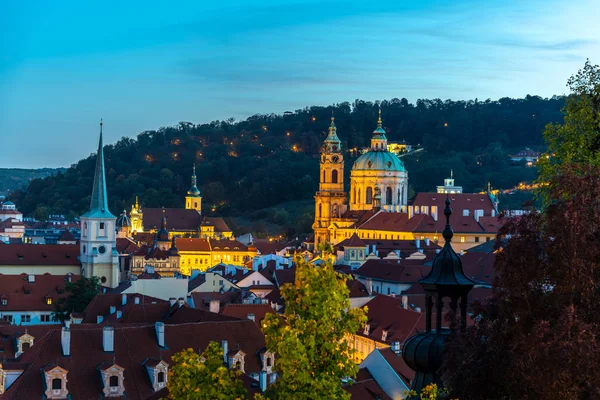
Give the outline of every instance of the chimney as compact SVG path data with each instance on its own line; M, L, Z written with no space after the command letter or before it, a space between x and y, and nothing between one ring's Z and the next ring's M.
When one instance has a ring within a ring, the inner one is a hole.
M259 380L259 385L262 392L265 392L267 388L267 372L263 370L264 371L260 371Z
M227 340L223 340L222 342L223 356L223 360L226 365L228 365L228 342Z
M119 309L116 313L116 318L119 319L122 317L122 311L120 310Z
M136 296L134 299L134 304L140 304L140 298Z
M215 313L219 313L220 311L220 301L218 300L212 299L214 300L210 300L209 309L209 311Z
M127 304L127 294L123 293L122 296L122 300L121 302L123 306Z
M400 341L398 340L393 340L391 344L391 349L397 356L401 354L401 350Z
M402 295L402 306L404 309L408 309L408 296L404 295Z
M99 324L103 322L103 316L101 315L97 315L97 324Z
M115 313L116 311L116 306L110 306L110 313L111 315Z
M114 328L111 326L104 326L103 329L103 348L105 352L114 352Z
M185 301L183 297L180 297L178 300L178 306L179 308L183 307L183 306L185 303Z
M70 356L70 340L71 336L70 329L67 327L63 327L61 333L61 343L63 356Z
M430 245L430 240L429 238L425 238L424 240L426 248L427 247Z
M418 249L420 249L420 240L421 239L417 238L415 240L415 247Z
M169 299L170 307L173 307L177 301L175 297L170 297Z
M72 320L70 319L64 321L65 327L70 328L71 324L72 324Z
M165 334L164 336L165 330L164 323L162 322L156 322L155 325L155 329L157 338L157 342L158 346L164 348L165 346Z
M247 316L247 320L248 319L252 321L255 321L255 315L253 313L249 313Z

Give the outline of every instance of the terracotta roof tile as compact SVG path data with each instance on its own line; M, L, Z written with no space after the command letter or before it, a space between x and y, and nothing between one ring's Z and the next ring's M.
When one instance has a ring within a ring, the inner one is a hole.
M0 265L42 265L46 266L53 265L66 265L79 266L81 265L78 259L80 252L79 244L58 244L54 245L48 244L9 244L0 246Z
M354 272L355 275L361 277L398 283L415 283L429 274L431 268L423 265L405 265L406 261L402 260L401 262L374 259L372 260L367 260L359 269Z
M208 239L198 238L175 238L175 244L179 251L201 251L210 252L211 250L210 243Z
M425 328L425 321L424 314L407 310L402 307L402 299L398 297L393 297L381 295L377 295L362 307L367 307L367 312L368 324L370 328L368 336L364 334L364 328L359 329L358 334L379 341L383 341L389 344L396 339L403 343L411 336ZM383 331L387 332L386 341L382 340L383 336Z
M248 314L254 314L255 323L260 329L262 320L265 318L266 314L276 314L272 307L267 304L228 304L224 306L221 312L224 316L225 315L242 319L248 319Z
M5 311L54 311L54 303L59 299L66 296L65 287L69 279L69 275L52 275L48 274L40 275L31 275L35 278L33 284L28 281L30 275L26 274L14 275L6 275L0 274L0 297L7 300L7 306L0 305L0 312ZM77 275L71 275L70 279L74 282L81 278ZM48 304L48 299L51 299L51 304Z
M167 230L172 231L198 231L202 221L202 218L199 211L179 208L164 208L164 214L167 220ZM160 228L163 214L163 208L142 208L144 229L148 230L154 228Z

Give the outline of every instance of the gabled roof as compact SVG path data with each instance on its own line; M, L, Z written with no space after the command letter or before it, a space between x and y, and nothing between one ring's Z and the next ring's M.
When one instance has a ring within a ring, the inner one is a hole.
M392 398L387 395L380 386L373 378L371 374L364 368L358 371L356 379L352 384L345 387L345 390L350 393L352 400L392 400Z
M401 260L400 262L375 259L371 259L366 261L359 269L354 272L356 276L364 278L371 278L371 279L397 283L415 283L429 274L431 267L424 266L419 264L415 265L412 263L408 264L407 260Z
M176 238L175 241L176 246L180 252L183 251L192 251L201 252L199 251L210 252L211 250L210 243L208 239L200 238Z
M206 216L202 218L202 225L209 225L214 227L214 231L218 233L231 232L231 230L222 217L206 217Z
M117 238L116 240L116 244L117 252L120 254L130 254L128 255L135 253L139 248L137 244L135 242L128 238Z
M198 287L206 282L206 275L204 274L199 274L199 275L188 281L188 293L191 292Z
M363 308L367 307L367 312L368 324L370 328L368 335L364 335L364 327L361 327L357 333L358 335L365 336L377 341L382 342L383 333L384 329L388 333L385 342L389 344L396 339L403 343L411 336L425 328L425 314L407 310L402 307L402 299L398 297L394 297L382 295L376 295L373 299L366 303Z
M289 246L287 244L274 241L271 241L267 239L255 239L253 243L254 247L263 255L268 254L275 254L280 251L284 249Z
M68 371L67 380L67 388L74 399L94 399L101 398L102 390L102 382L97 368L106 362L114 363L123 368L125 391L128 399L137 400L146 399L155 395L144 364L147 359L161 359L172 366L172 354L191 347L197 352L205 349L211 341L228 340L229 349L238 349L246 353L244 366L246 373L259 373L261 365L258 353L265 345L264 336L252 321L233 321L188 323L173 325L165 325L165 348L158 347L154 323L137 325L126 324L114 325L114 353L105 353L102 349L102 325L78 324L71 325L71 356L63 357L61 347L61 326L54 326L48 330L46 334L36 337L36 343L21 356L19 361L29 366L3 395L3 399L40 399L45 391L45 383L39 371L50 363L56 363Z
M202 218L199 212L195 210L178 208L164 208L164 214L167 220L168 224L167 226L169 231L190 231L194 232L198 231L202 221ZM146 230L154 228L159 229L161 225L161 221L163 216L163 208L152 208L142 207L143 219L143 225Z
M345 244L343 245L346 247L364 247L366 246L365 242L361 239L359 237L356 233L352 233L354 234L348 239L344 240Z
M236 240L224 239L220 240L214 239L208 239L211 247L213 251L240 251L247 252L249 247Z
M52 275L48 274L40 275L33 275L35 281L31 284L28 279L29 275L23 273L19 275L6 275L0 274L0 296L8 301L6 306L0 305L0 313L3 311L55 311L54 304L58 299L66 296L65 289L66 285L69 280L69 275ZM72 282L79 280L81 276L75 275L70 276ZM51 299L51 304L48 304L48 299Z
M64 265L79 266L81 265L78 259L80 252L79 244L58 244L54 245L48 244L10 244L0 246L0 265L22 265L26 266L37 265L43 266L56 265Z
M58 241L74 241L76 240L70 230L66 229L61 235L58 239Z
M248 314L253 314L255 319L255 323L260 329L262 320L264 319L267 314L276 314L272 307L267 304L226 304L220 312L224 315L234 317L241 319L248 319Z

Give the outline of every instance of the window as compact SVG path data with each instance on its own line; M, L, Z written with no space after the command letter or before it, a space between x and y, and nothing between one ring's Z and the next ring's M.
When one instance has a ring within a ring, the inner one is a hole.
M106 247L102 245L100 247L99 245L98 251L100 254L104 254L106 251Z
M118 376L111 376L109 379L109 386L111 387L115 387L119 386L119 380Z
M390 295L390 289L388 286L387 290L387 294Z
M58 378L54 378L52 381L52 389L55 390L61 390L62 388L62 379Z
M479 241L479 237L476 237L474 238L476 243L480 242Z
M461 243L465 243L466 239L465 236L461 236L460 241Z
M486 237L486 242L488 242L492 239L490 237Z
M165 379L165 376L164 372L159 372L157 378L158 383L164 383Z
M272 366L272 362L271 357L267 357L266 361L266 365L267 367L271 367Z
M101 230L105 229L105 224L104 222L100 222L99 226L99 230L100 228Z
M21 351L23 352L29 349L31 346L30 342L26 342L22 343L21 347Z
M46 304L48 305L52 305L53 303L53 299L51 297L47 297L46 300Z
M41 315L40 319L42 323L43 322L51 322L51 315L49 314L45 315Z
M334 169L332 172L332 183L338 183L338 171Z
M194 208L198 208L198 203L196 202L194 202Z
M373 191L371 187L368 187L366 191L366 204L372 204L372 193Z
M386 204L388 205L392 205L392 200L393 202L392 195L392 189L391 187L387 187L386 190Z
M318 216L321 217L322 215L322 207L320 203L318 206Z
M21 323L27 322L31 322L31 315L27 314L23 314L25 315L21 315Z
M13 320L13 316L11 315L5 315L4 314L3 319L8 322L12 322Z
M8 299L4 298L1 300L1 305L4 306L6 306L8 301L6 300Z

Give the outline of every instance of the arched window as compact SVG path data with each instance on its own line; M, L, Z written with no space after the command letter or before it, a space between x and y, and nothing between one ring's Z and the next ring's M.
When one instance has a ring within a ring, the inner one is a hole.
M403 204L402 203L401 198L401 191L402 190L398 189L397 198L398 196L397 203L399 205Z
M165 379L165 373L163 372L159 372L157 378L158 383L163 383Z
M319 202L318 209L318 214L319 218L322 217L322 206Z
M30 342L23 342L21 346L21 348L23 352L30 348Z
M62 379L58 378L54 378L52 381L52 389L55 390L61 390L62 388Z
M323 180L322 178L324 184L326 181L326 171L323 171Z
M371 187L368 187L366 191L366 204L372 204L372 193L373 191Z
M391 187L387 187L386 190L386 203L387 205L391 205L393 201L392 196L392 189Z
M335 168L332 172L332 183L338 183L338 170L335 170Z
M267 357L266 361L266 365L267 367L271 367L272 364L271 357Z
M332 214L333 214L332 216L337 218L338 216L339 218L339 208L337 204L334 204L332 210Z
M356 188L353 188L352 197L352 203L355 204L356 204Z
M118 376L111 376L109 379L109 386L111 387L115 387L119 386L119 380Z

